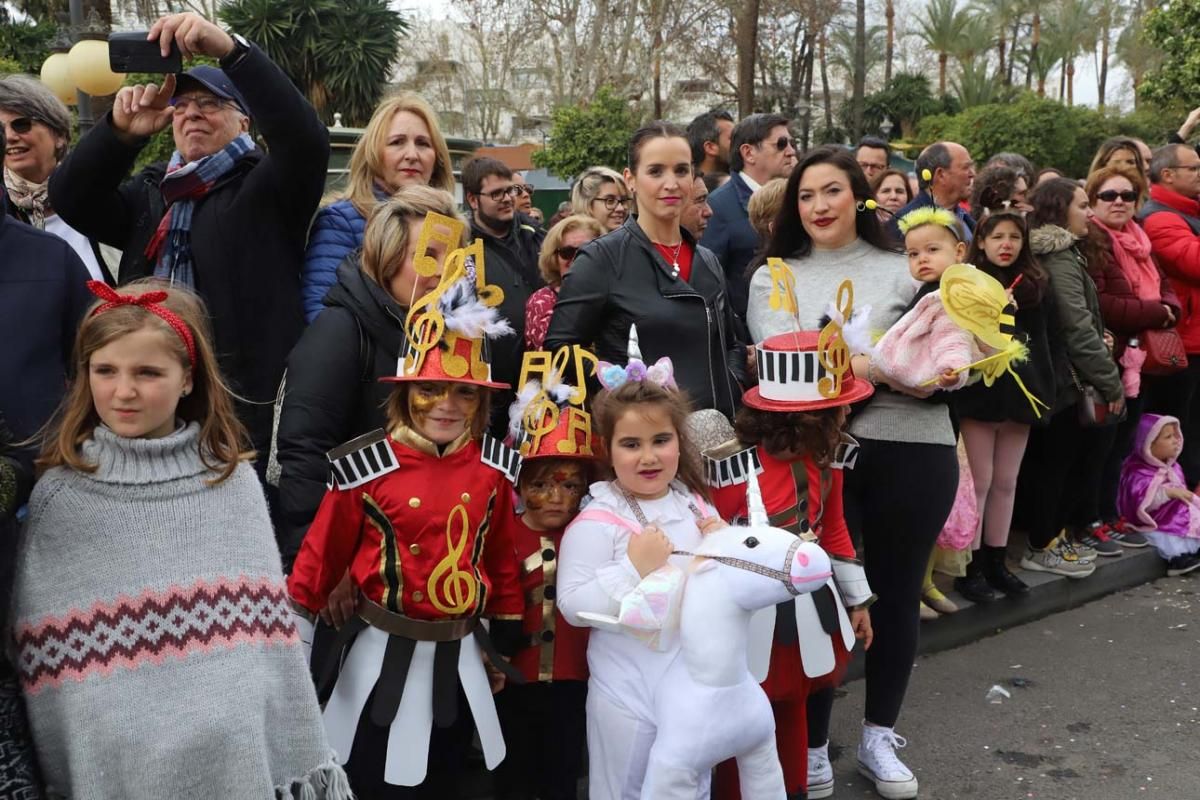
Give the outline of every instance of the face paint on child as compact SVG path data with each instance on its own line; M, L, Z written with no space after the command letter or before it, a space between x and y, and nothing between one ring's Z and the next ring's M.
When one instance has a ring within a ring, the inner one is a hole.
M540 475L521 486L521 495L525 510L524 520L529 527L535 530L549 530L563 527L572 519L578 510L586 488L583 465L568 463L557 467L545 474Z
M436 444L447 444L459 438L471 425L479 409L481 400L480 388L472 385L444 382L421 382L413 386L408 395L408 408L415 430Z

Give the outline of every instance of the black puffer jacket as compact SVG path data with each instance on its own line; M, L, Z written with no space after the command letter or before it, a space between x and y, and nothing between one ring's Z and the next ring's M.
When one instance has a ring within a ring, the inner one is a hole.
M680 230L695 250L690 284L672 276L669 266L632 216L624 226L583 246L565 277L545 342L547 351L575 343L592 348L601 360L625 364L630 324L637 324L641 352L647 365L666 355L672 359L677 383L687 392L696 409L716 409L731 417L740 406L746 378L746 347L736 339L733 313L727 296L724 273L714 253L696 244L690 233Z
M324 298L326 308L305 331L287 361L286 389L277 437L280 478L280 522L277 534L285 567L288 571L325 492L328 474L327 451L355 437L385 426L385 405L393 385L379 382L380 377L393 375L405 340L403 322L407 312L382 288L362 272L356 250L338 268L337 281Z

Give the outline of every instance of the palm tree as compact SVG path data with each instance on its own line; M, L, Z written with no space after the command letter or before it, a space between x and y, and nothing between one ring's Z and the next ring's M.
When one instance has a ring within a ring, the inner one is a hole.
M831 25L828 40L829 53L828 54L828 65L842 71L847 75L853 75L856 44L856 36L853 30L843 25ZM884 26L874 25L866 29L865 69L868 74L880 64L883 59L882 53L886 32Z
M953 80L953 91L964 109L995 102L998 96L999 76L991 71L986 61L981 60L961 63L958 76Z
M994 34L999 59L998 70L999 75L1008 75L1007 82L1011 82L1011 71L1007 68L1008 58L1007 47L1009 39L1009 24L1015 19L1019 25L1020 9L1020 0L975 0L973 8L991 27ZM1015 46L1016 37L1014 34L1013 41Z
M1045 86L1050 74L1061 60L1058 42L1053 35L1053 29L1049 29L1046 36L1040 36L1041 28L1040 23L1038 27L1039 37L1036 43L1032 42L1029 48L1018 51L1015 56L1023 65L1026 71L1026 84L1028 89L1036 79L1036 90L1039 97L1045 97Z
M255 41L300 89L327 122L332 121L333 100L350 125L366 124L385 86L392 67L399 55L400 37L408 32L409 23L383 0L234 0L222 8L220 16L224 23Z
M1095 22L1095 32L1099 40L1099 47L1097 77L1098 99L1098 107L1102 112L1105 106L1111 41L1114 28L1120 24L1120 18L1124 8L1120 0L1098 0L1097 7L1097 16Z
M1095 47L1094 26L1097 8L1095 0L1060 0L1055 22L1055 35L1060 47L1060 56L1066 81L1066 101L1068 106L1073 106L1073 81L1075 74L1075 61L1081 53Z
M957 0L930 0L925 10L925 15L917 19L918 28L917 34L927 45L930 49L938 53L939 75L939 94L946 94L947 66L950 54L957 49L959 40L968 18L957 6Z
M978 55L985 55L995 43L994 25L991 19L981 15L972 15L967 17L960 36L952 53L957 60L964 64L974 64Z
M1145 75L1161 62L1163 55L1159 49L1146 42L1142 34L1144 14L1146 9L1139 1L1132 10L1129 23L1122 32L1116 44L1116 56L1127 67L1134 92L1135 109L1138 108L1139 100L1138 89Z

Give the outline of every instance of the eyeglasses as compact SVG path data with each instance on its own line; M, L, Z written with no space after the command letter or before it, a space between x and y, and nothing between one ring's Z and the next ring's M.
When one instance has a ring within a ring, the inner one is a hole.
M571 263L579 252L580 248L573 246L564 246L556 249L555 252L558 257L568 263Z
M209 115L215 113L224 107L228 102L220 98L209 96L195 96L183 95L170 98L168 104L178 112L186 113L193 103L202 114Z
M1200 171L1200 164L1182 165L1176 164L1166 168L1181 170L1189 170L1193 172Z
M514 184L512 188L517 191L513 194L524 194L532 197L534 193L535 189L532 185L524 184Z
M631 197L625 196L609 195L611 196L598 197L594 198L591 202L602 202L607 210L612 211L619 205L627 210L631 202Z
M773 143L776 149L781 152L786 150L790 147L795 148L796 140L788 136L781 136Z
M1109 190L1100 192L1096 195L1097 199L1106 203L1113 203L1119 198L1127 203L1133 203L1137 201L1139 196L1137 192L1133 190L1124 191Z
M29 117L18 117L7 123L7 127L17 134L25 134L30 132L35 121ZM0 122L0 130L3 130L5 123Z
M514 184L507 187L497 189L490 192L482 193L482 196L488 197L493 202L499 203L503 201L506 196L515 197L522 192L524 188L522 185Z

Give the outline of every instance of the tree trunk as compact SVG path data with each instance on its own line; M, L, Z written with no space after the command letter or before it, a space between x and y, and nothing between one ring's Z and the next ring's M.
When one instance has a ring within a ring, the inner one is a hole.
M1038 52L1040 43L1041 29L1041 23L1040 10L1035 6L1033 16L1030 51L1030 70L1038 69L1038 97L1045 97L1045 81L1044 72L1040 70L1040 65L1038 61Z
M1002 77L1006 72L1006 36L1002 27L998 39L999 73Z
M744 117L753 113L754 107L755 60L757 52L757 32L760 0L747 0L743 3L742 11L737 20L737 27L735 41L738 59L738 78L737 99L740 116Z
M1013 44L1013 51L1015 51L1017 42L1019 41L1021 21L1019 15L1014 22L1010 40ZM1013 85L1013 81L1015 69L1015 58L1010 57L1008 63L1008 67L1005 79L1005 83L1009 86ZM1030 87L1027 74L1027 79L1026 88L1029 89Z
M939 74L939 96L944 96L946 92L948 53L942 52L938 54Z
M1061 104L1066 98L1066 89L1068 73L1067 59L1064 58L1060 67L1060 81L1058 99Z
M893 70L895 27L895 15L894 0L886 0L885 14L886 18L886 42L885 65L885 88L891 84Z
M853 82L851 117L852 121L852 139L856 141L863 136L865 95L866 61L866 15L865 0L856 0L854 71Z
M1106 92L1108 72L1110 30L1107 25L1102 29L1101 56L1101 62L1099 68L1098 91L1098 109L1102 112L1104 111L1106 102Z
M825 124L827 135L833 130L833 120L831 98L828 76L827 47L827 34L823 31L821 35L820 54L820 65Z
M1072 60L1068 62L1065 72L1066 76L1067 104L1069 106L1073 106L1073 80L1075 73L1075 68L1074 61Z
M802 115L803 123L802 135L804 149L807 150L810 144L812 127L813 89L817 43L816 38L816 32L810 29L806 36L806 52L804 72L804 107Z

